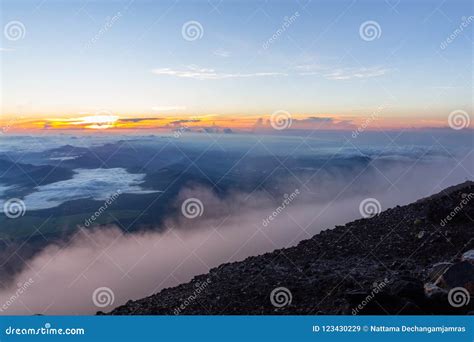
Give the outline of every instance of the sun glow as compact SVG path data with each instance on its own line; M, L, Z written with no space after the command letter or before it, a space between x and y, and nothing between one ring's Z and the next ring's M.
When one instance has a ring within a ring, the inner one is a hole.
M252 132L268 130L274 133L274 129L271 124L272 118L271 114L255 115L241 115L237 116L208 114L192 116L187 115L167 116L162 114L148 115L118 115L104 110L96 113L81 112L72 117L51 117L32 119L0 118L0 130L6 131L35 130L66 130L113 131L132 129L136 130L149 129L172 132L178 130L184 130L196 132L239 132ZM306 130L347 130L352 131L363 125L367 119L354 116L342 116L330 114L309 115L294 113L289 114L289 129ZM400 118L395 116L377 118L376 124L373 129L394 129L406 127L409 123L411 128L434 127L446 127L446 120L425 118L421 119L404 119L404 125L400 125Z
M82 126L87 129L106 129L114 127L115 123L119 120L119 116L108 114L97 114L99 115L88 116L76 119L77 120L70 123L74 125L78 125Z

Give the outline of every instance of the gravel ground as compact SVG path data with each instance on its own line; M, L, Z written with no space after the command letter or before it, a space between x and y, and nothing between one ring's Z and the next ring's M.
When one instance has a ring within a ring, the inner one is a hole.
M356 220L345 225L326 230L294 247L278 250L238 262L223 264L206 274L197 276L188 283L164 290L147 298L128 302L109 313L116 315L203 315L236 314L240 315L281 314L466 314L474 311L474 275L473 256L474 242L474 182L466 182L457 186L449 188L438 194L406 206L391 208L372 218ZM470 290L470 295L459 298L454 292L458 288ZM446 220L453 213L453 219Z

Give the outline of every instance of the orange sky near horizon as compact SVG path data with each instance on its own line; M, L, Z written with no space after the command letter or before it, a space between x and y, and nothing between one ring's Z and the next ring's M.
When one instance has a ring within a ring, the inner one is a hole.
M278 120L287 120L281 124L290 124L284 129L317 130L353 130L361 127L365 130L437 128L448 127L447 120L440 118L414 118L384 117L380 116L380 111L375 111L371 114L364 117L340 116L326 114L320 115L312 115L292 114L285 111L278 111L273 114L261 115L240 115L235 117L227 115L201 115L191 116L187 115L165 116L160 115L139 117L114 114L107 111L101 111L94 114L87 114L64 118L57 117L47 118L29 118L15 117L0 119L0 129L5 132L23 132L72 130L96 132L134 130L157 130L172 131L180 129L188 129L194 131L205 128L213 128L219 130L229 128L235 131L249 131L273 129L272 122L278 122Z

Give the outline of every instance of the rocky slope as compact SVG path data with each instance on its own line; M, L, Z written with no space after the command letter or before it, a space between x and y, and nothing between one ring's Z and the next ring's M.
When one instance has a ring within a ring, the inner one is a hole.
M324 231L310 239L301 242L295 247L277 250L263 255L248 258L243 261L220 265L206 274L195 277L191 282L167 289L149 297L135 301L130 301L109 313L116 315L195 314L466 314L474 311L474 268L474 182L466 182L445 190L438 194L406 206L389 209L372 218L359 220Z

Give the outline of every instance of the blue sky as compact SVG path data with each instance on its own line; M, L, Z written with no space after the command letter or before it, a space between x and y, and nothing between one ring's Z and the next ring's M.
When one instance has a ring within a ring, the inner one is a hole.
M474 13L471 1L210 1L29 1L3 1L2 6L2 26L14 20L24 24L25 36L14 41L1 37L3 114L12 114L66 116L105 107L115 112L140 115L163 109L189 114L259 115L281 109L303 114L329 114L343 116L359 116L381 105L387 106L387 116L410 119L441 118L456 109L472 111L472 21L443 49L439 46ZM380 37L369 41L362 39L358 29L366 21L375 21L380 27ZM202 27L202 38L190 41L183 38L182 27L188 21L197 21ZM269 39L281 29L285 19L296 15L291 24L269 44ZM112 20L110 27L106 29L107 20Z

